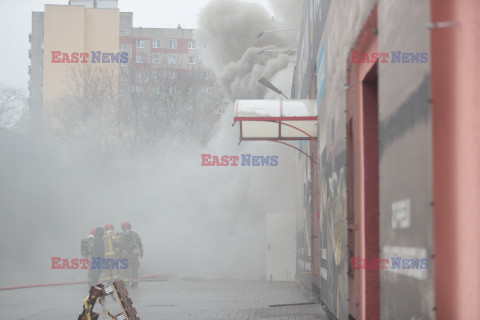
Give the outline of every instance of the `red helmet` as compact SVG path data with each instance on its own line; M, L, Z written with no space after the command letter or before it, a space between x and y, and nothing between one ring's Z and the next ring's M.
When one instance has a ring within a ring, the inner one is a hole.
M129 222L125 221L126 222L123 222L121 226L122 228L122 230L127 230L125 229L130 230L131 228L131 224Z
M114 229L114 228L113 224L106 224L105 227L105 231L113 231Z
M92 230L91 228L91 235L93 235L94 237L96 229L97 228L93 228Z

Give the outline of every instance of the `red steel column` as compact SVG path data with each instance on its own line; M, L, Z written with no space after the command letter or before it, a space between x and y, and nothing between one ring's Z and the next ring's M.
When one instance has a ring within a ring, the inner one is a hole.
M434 181L434 202L435 290L437 319L477 319L480 299L480 134L480 63L480 0L431 0L431 17L434 24L431 33L431 57L432 75L431 80L433 127Z
M351 137L347 134L347 139L354 140L346 142L352 146L349 156L349 182L349 215L349 246L353 246L353 256L370 260L379 257L379 219L378 210L379 203L378 178L378 112L371 108L378 108L378 93L366 90L372 74L376 73L374 69L376 61L353 63L350 59L347 63L347 82L350 86L346 93L346 119L347 131L351 131ZM379 270L355 269L349 279L349 314L359 320L366 319L380 319L380 307ZM375 6L357 38L352 50L366 53L370 57L372 53L378 52L377 23L377 7ZM371 132L372 121L376 124L375 130ZM372 138L375 133L377 137L372 144ZM372 155L373 149L377 151L377 155Z

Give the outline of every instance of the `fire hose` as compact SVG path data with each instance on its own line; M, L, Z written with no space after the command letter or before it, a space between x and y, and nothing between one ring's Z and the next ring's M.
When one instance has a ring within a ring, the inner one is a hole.
M24 289L40 287L64 286L67 285L86 284L89 282L87 281L75 281L71 282L62 282L43 284L20 285L18 286L0 287L0 291L12 290L19 289ZM152 275L139 278L139 280L147 280L162 277L165 275L160 275L156 274L158 275ZM104 279L100 279L99 282L103 282L106 280Z

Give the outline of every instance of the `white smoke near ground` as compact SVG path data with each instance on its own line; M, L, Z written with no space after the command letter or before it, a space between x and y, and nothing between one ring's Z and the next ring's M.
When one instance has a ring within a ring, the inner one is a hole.
M259 278L265 273L265 213L270 212L291 212L294 208L293 203L292 174L291 170L292 158L290 150L280 151L266 143L244 144L237 146L238 136L238 128L231 128L231 116L227 116L222 121L219 133L206 147L179 144L167 154L161 165L161 171L168 174L159 177L171 183L161 184L153 196L161 206L162 217L153 211L144 223L157 225L159 233L148 233L146 240L147 244L159 241L154 247L159 249L160 256L151 256L152 264L161 266L160 270L166 270L176 274L193 276ZM245 152L257 155L278 155L280 160L279 167L200 167L201 153L209 153L215 155L240 155ZM230 115L234 112L231 107L226 111ZM146 258L145 263L151 258Z
M51 176L48 188L57 193L44 200L55 203L51 206L31 208L29 212L22 213L21 226L5 221L4 237L14 239L32 238L28 246L14 241L9 244L9 259L2 262L3 271L0 280L1 285L13 285L87 279L86 270L51 270L51 257L80 258L80 239L86 238L92 228L112 223L119 232L122 221L130 221L133 230L139 233L145 249L140 271L141 275L161 274L181 277L234 278L263 278L265 273L265 214L269 212L294 212L294 198L292 165L294 153L289 149L266 142L244 143L238 145L238 127L232 127L233 106L229 106L216 135L207 146L172 138L163 140L159 145L157 156L145 155L115 160L103 165L100 175L86 178L83 173L93 175L93 168L65 166L62 170L63 178ZM205 153L219 156L248 154L269 156L278 155L280 165L271 167L254 166L201 167L201 155Z

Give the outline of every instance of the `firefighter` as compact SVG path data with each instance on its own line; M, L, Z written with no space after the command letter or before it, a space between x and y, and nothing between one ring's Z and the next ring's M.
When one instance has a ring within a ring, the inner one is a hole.
M122 257L128 259L128 268L124 270L124 275L123 279L126 285L131 281L131 287L138 287L138 269L140 265L139 258L141 259L143 256L143 246L140 238L138 234L131 230L131 224L128 222L123 222L121 227L123 232L121 236L122 242Z
M94 274L92 269L91 268L93 253L95 234L96 230L94 227L92 230L91 228L91 233L88 237L88 242L87 247L88 245L87 251L84 257L89 258L88 282L89 286L93 285L93 279Z
M91 232L91 234L86 238L81 240L81 253L82 257L87 258L90 256L90 249L94 238L95 230L96 229L92 229Z
M121 254L120 249L120 240L118 236L114 231L114 227L113 224L105 224L105 234L103 235L103 239L105 254L105 259L119 259ZM112 265L106 271L106 280L107 284L109 284L118 280L119 280L119 272L118 268Z
M104 234L104 228L98 227L95 231L93 240L90 252L90 257L94 257L103 259L104 257L105 250L103 238ZM102 270L101 268L97 268L93 269L92 266L92 261L90 258L89 265L89 285L93 285L98 283Z

